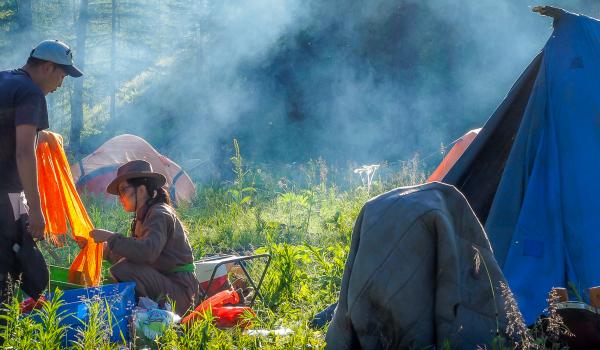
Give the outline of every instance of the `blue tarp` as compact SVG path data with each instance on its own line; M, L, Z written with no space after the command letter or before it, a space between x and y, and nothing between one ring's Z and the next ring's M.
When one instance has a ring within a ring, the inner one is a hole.
M567 287L570 283L581 292L591 287L600 285L600 48L600 22L588 17L566 13L554 23L554 32L543 49L541 61L522 119L507 160L485 224L494 252L527 322L532 323L547 306L546 300L552 287Z

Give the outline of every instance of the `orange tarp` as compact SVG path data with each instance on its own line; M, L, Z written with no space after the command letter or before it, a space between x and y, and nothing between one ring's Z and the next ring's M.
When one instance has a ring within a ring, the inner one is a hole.
M88 241L73 262L69 270L68 282L89 286L96 286L100 283L103 246L95 243L89 234L93 228L91 221L76 190L65 153L62 146L62 139L60 135L48 132L45 140L38 145L37 151L38 181L41 204L46 224L45 235L56 242L56 235L65 235L67 231L67 220L71 228L72 237L79 241Z
M471 130L458 139L439 165L426 181L428 182L441 181L462 155L468 147L478 134L481 129L480 128Z

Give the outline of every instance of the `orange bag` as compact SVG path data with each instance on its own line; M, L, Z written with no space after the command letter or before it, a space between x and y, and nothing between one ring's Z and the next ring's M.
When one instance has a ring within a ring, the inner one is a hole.
M250 307L244 306L220 306L212 308L212 313L215 318L215 325L219 328L228 328L236 326L240 326L242 328L248 328L251 326L251 322L247 318L243 317L245 313L247 315L257 316L254 312Z
M68 282L88 286L98 286L100 281L103 249L103 245L95 243L89 234L93 228L91 221L76 190L69 166L62 144L62 137L56 133L46 132L47 136L45 142L41 142L37 147L36 154L38 169L38 183L42 210L46 221L45 233L48 238L56 243L58 242L56 235L67 235L67 219L71 228L71 232L74 239L87 241L86 245L75 259L69 269Z
M226 290L218 293L208 298L195 308L196 309L182 319L182 323L185 324L199 317L202 317L202 314L207 310L222 306L226 304L236 304L240 302L239 296L237 292L232 290Z

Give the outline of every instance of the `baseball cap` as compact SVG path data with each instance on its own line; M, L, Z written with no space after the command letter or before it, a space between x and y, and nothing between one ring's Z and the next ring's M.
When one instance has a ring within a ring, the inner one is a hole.
M46 40L39 43L31 52L30 57L52 62L61 66L65 73L73 77L80 77L84 73L73 64L73 57L71 48L66 44L58 40Z

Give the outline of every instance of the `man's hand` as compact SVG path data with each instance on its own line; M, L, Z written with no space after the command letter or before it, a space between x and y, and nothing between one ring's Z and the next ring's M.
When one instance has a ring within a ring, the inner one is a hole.
M90 234L96 243L100 243L108 241L115 233L106 230L100 229L94 229Z
M38 207L33 209L30 209L29 214L29 218L28 222L27 229L34 239L40 240L44 238L45 222L43 214L41 209Z
M37 135L37 144L38 146L42 144L43 143L48 142L49 136L47 131L43 130L41 131L39 131Z
M38 146L43 143L45 142L47 143L50 139L53 136L49 135L52 133L49 131L44 130L38 132L37 140L37 144ZM57 135L58 141L61 147L64 147L63 143L63 139L61 135L56 134L54 135Z

